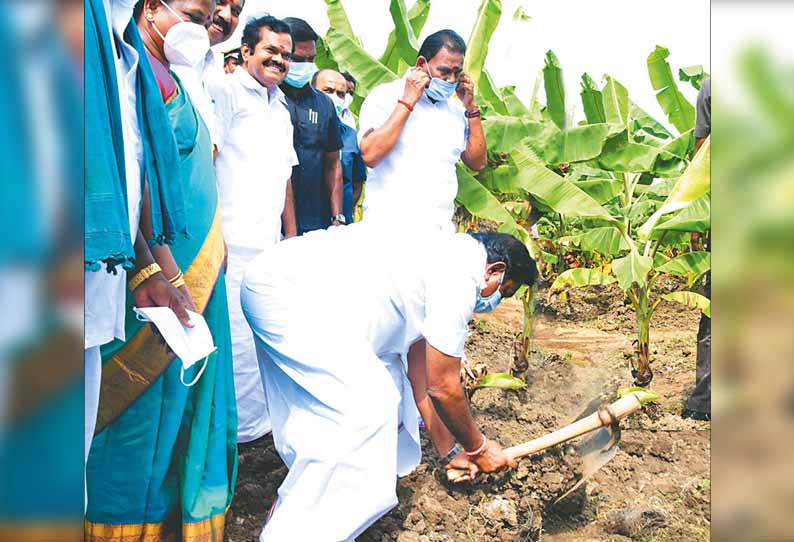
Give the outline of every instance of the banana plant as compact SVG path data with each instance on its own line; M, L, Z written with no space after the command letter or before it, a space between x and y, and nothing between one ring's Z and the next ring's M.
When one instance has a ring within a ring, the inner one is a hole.
M477 173L457 164L458 190L456 201L466 212L467 221L486 221L522 240L536 259L551 258L529 233L540 212L566 225L564 243L604 257L597 268L577 268L563 272L552 285L553 291L594 284L618 283L637 313L638 353L634 368L636 383L647 384L651 378L649 351L649 321L661 298L656 298L651 286L664 273L688 277L690 286L708 267L708 254L686 254L672 258L667 256L675 245L683 246L682 232L703 231L709 228L708 147L690 164L693 145L694 110L677 87L666 49L658 46L647 58L649 79L672 131L630 100L628 89L608 74L600 87L588 73L582 76L581 97L585 119L574 124L563 86L561 61L549 50L528 106L523 103L512 86L497 87L486 69L488 45L501 20L501 0L482 0L469 39L464 68L474 79L487 142L488 166ZM350 71L359 80L352 108L355 114L369 91L379 84L401 77L415 59L418 38L430 10L430 0L418 0L407 10L403 0L390 0L390 12L395 26L379 58L366 52L352 30L340 0L326 0L331 27L318 48L318 66ZM525 361L529 351L532 324L530 297L524 298L526 316L517 354ZM692 292L674 292L665 298L709 311L707 302ZM699 86L703 73L702 68L691 66L679 70L679 80ZM537 94L542 80L547 104L541 104Z

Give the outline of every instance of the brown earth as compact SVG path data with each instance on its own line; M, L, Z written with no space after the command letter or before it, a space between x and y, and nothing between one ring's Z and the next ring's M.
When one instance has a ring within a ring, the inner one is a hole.
M699 315L693 310L663 302L652 321L651 346L655 376L651 388L662 395L655 418L641 412L622 422L622 439L614 459L568 497L554 504L580 477L581 460L572 445L565 445L519 461L517 469L500 475L483 476L465 487L448 487L429 442L424 439L424 463L398 484L399 505L358 538L359 542L492 542L522 541L577 542L642 541L697 542L709 540L710 516L710 423L680 419L683 403L694 382L695 338ZM527 441L573 421L592 402L614 400L616 389L630 385L629 361L633 352L634 314L630 307L624 305L618 288L611 286L574 291L565 298L548 300L540 293L527 391L478 390L471 401L475 418L489 437L507 446ZM227 542L255 541L285 470L268 437L241 447L236 497L227 519ZM493 314L474 320L466 354L472 363L485 363L491 372L507 371L511 362L513 338L522 325L521 303L506 299Z

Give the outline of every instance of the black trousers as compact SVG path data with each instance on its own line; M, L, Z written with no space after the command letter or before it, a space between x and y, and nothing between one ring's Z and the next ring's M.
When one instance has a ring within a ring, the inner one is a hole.
M711 319L701 314L697 338L696 379L696 385L687 402L687 408L693 411L710 414L711 412ZM710 298L710 272L706 282L705 291L706 296Z

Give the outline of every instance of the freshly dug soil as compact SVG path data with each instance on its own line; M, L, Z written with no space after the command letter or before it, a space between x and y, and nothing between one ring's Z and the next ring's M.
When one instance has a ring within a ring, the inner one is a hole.
M666 540L672 542L708 541L710 520L709 423L680 419L681 406L694 383L695 337L699 315L694 311L665 302L652 321L651 344L655 377L651 387L662 395L655 419L641 412L622 422L622 438L615 458L559 504L554 502L581 478L581 460L571 444L520 460L516 469L502 474L483 476L464 486L449 486L428 439L423 437L424 461L414 472L397 483L399 505L358 537L359 542L526 541L590 542L640 540ZM567 299L548 299L541 292L526 391L478 390L472 399L472 411L485 433L506 447L524 442L572 422L588 406L614 400L617 388L630 385L629 363L633 350L634 326L632 309L624 305L619 290L613 287L598 287L572 292ZM241 447L236 497L227 519L226 539L230 542L255 541L286 470L273 448L270 436ZM512 360L512 342L522 323L521 303L506 299L495 312L473 322L466 352L471 363L485 363L491 372L507 372ZM646 530L632 528L637 525L647 525Z

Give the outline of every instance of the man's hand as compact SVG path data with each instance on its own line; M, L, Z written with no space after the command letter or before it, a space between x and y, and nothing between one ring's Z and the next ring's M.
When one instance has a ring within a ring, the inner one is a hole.
M477 105L475 102L474 89L474 85L473 81L469 75L465 73L461 73L458 80L458 85L456 89L457 95L462 102L467 111L473 111L477 109Z
M465 471L465 474L461 474L459 478L455 478L454 483L458 483L475 480L474 479L479 471L479 469L476 464L469 460L465 453L466 452L459 452L445 468L448 470L453 469L460 470L461 472Z
M486 447L483 453L471 459L477 466L481 470L485 472L492 472L508 468L514 468L516 465L516 461L505 454L501 446L496 441L488 440Z
M420 100L427 86L430 82L431 78L425 70L417 69L412 69L406 79L404 92L402 100L413 106Z
M194 327L186 310L193 305L192 300L188 303L182 293L172 285L165 277L162 272L158 272L147 279L133 291L133 296L135 301L135 305L142 308L146 307L167 306L173 310L182 324L188 327Z

